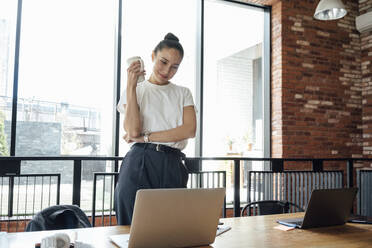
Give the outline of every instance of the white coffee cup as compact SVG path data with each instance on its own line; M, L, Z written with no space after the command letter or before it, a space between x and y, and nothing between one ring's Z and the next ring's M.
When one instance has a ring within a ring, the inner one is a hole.
M43 238L41 242L41 248L52 248L50 247L57 248L69 248L70 246L70 241L71 241L69 237L66 233L56 233L56 234L48 236Z
M138 61L140 61L141 66L140 71L143 72L144 70L144 63L140 56L133 56L135 57L131 57L127 59L128 68L133 62ZM138 83L139 83L145 80L145 79L144 75L140 75L138 78L137 84Z

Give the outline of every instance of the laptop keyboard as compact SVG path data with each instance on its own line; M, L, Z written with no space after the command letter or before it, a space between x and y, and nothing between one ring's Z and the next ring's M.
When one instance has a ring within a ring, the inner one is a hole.
M303 225L302 224L302 221L293 221L295 222L290 222L299 226Z
M279 220L278 222L281 224L294 227L301 227L303 223L303 218L294 218L296 219L291 219Z

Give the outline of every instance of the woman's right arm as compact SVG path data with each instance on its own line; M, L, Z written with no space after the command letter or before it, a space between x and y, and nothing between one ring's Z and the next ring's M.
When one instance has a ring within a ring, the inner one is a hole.
M137 101L137 96L136 91L138 76L145 72L141 72L140 69L141 66L139 60L130 65L127 71L128 73L127 83L126 98L127 102L125 106L124 130L125 130L127 134L131 137L137 137L141 136L142 129L142 125L140 117L139 107Z

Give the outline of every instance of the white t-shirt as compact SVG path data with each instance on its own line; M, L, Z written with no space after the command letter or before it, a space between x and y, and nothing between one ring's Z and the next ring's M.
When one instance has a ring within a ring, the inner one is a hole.
M149 133L167 130L183 125L183 108L187 106L195 106L192 95L188 88L176 85L170 82L166 85L157 85L147 81L137 84L136 90L137 96L137 102L139 107L141 120L143 127L142 133L149 132ZM187 139L181 141L164 143L165 142L151 142L154 143L167 145L181 150L185 148L187 144ZM117 106L117 109L120 113L125 114L124 106L127 102L126 97L126 90L124 90Z

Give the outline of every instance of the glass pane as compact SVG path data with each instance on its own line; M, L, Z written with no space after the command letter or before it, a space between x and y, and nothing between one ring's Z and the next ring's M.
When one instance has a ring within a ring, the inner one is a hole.
M185 54L182 62L176 75L171 81L176 84L188 87L191 91L195 99L195 80L196 76L195 72L196 56L197 1L195 0L161 0L157 1L137 0L129 0L123 2L123 27L122 58L122 79L121 90L126 90L126 71L127 67L126 63L126 59L132 56L140 56L144 61L146 73L146 80L151 74L153 65L151 59L151 55L154 48L164 37L169 32L174 33L179 39L184 49ZM184 151L187 156L194 156L195 150L194 139L190 139L188 144ZM120 155L125 154L129 147L122 138L120 138ZM120 137L124 136L124 131L122 127L123 119L121 115L120 126ZM166 14L161 14L164 10L166 5Z
M82 161L82 170L81 193L81 202L80 207L86 212L92 212L93 191L93 187L94 173L101 172L99 173L106 172L113 172L114 161L96 160L94 161ZM105 199L105 203L104 205L107 209L110 204L110 199L112 198L106 197L113 195L113 191L109 191L113 188L108 187L115 181L111 181L106 185L102 185L104 184L97 183L96 194L96 201L97 205L99 200L102 206L102 198L97 199L97 195L103 195L108 194L104 197ZM102 182L103 176L97 177L97 181ZM112 176L107 176L107 179L115 177ZM103 191L106 194L102 194Z
M114 80L114 55L116 11L115 0L59 0L55 1L43 0L23 1L23 7L20 55L18 114L17 119L17 139L16 156L71 155L112 155L112 127L114 112L114 100L113 96Z
M10 139L11 123L12 101L14 65L15 43L17 13L17 1L11 0L2 0L0 3L0 156L9 156L10 152Z
M264 13L262 9L236 4L219 1L205 1L204 36L204 79L203 102L204 106L203 113L203 156L210 157L242 156L247 157L262 157L264 136L263 129L263 90L262 67L262 57L264 22ZM203 170L226 170L227 178L227 200L231 202L233 194L233 161L228 161L217 164L203 162ZM262 162L253 162L251 163L242 163L241 169L242 185L246 186L245 174L259 163L262 168ZM242 200L246 198L247 192L242 187L241 194Z
M39 173L37 174L50 174L52 173L61 175L60 202L60 204L72 204L72 199L73 189L72 185L73 179L73 161L54 161L51 160L47 161L21 161L21 173L22 175ZM38 177L34 183L33 182L34 177L30 177L30 184L43 188L48 187L48 182L39 181ZM33 198L28 201L34 201L38 204L39 204L40 210L43 209L41 202L44 201L39 201L39 203L36 201L42 198L34 198L30 197ZM54 195L45 195L43 199L48 201L49 197L52 201L56 196ZM21 190L22 193L26 192ZM54 182L55 184L58 182Z

